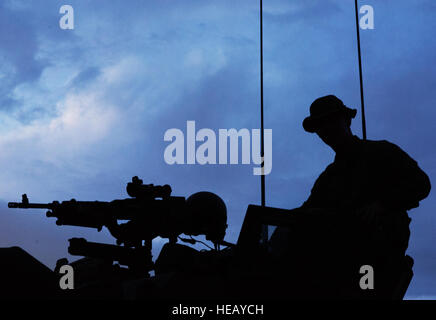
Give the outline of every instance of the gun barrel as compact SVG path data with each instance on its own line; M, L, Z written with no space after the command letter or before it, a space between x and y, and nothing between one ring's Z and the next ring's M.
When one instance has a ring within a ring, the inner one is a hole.
M52 205L51 203L45 204L35 203L9 202L8 205L9 208L19 208L26 209L30 208L39 209L52 209Z
M151 251L151 248L144 247L134 248L127 247L108 244L97 243L88 241L83 238L73 238L69 239L70 245L68 248L68 252L72 255L77 255L108 260L117 261L121 264L136 268L134 267L144 268L144 270L152 270L153 266Z

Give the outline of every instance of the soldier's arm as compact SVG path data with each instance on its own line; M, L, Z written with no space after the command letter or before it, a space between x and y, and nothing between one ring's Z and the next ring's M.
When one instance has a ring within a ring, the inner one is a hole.
M308 198L299 208L300 209L305 209L309 211L309 209L322 207L322 195L325 194L326 182L329 178L329 174L328 174L331 163L319 176L316 180L313 186L312 186L310 194Z
M405 152L397 146L389 143L389 148L383 156L384 160L383 173L383 178L386 184L386 193L383 200L384 204L390 207L397 207L409 210L409 209L417 207L422 199L426 198L430 191L431 187L430 180L424 171L418 166L417 162L413 159Z

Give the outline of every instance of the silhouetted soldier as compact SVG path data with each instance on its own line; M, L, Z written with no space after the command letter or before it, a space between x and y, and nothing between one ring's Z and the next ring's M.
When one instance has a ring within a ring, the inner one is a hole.
M303 126L307 132L315 133L336 152L334 160L317 179L308 198L301 207L301 220L291 232L278 229L272 237L271 243L283 243L283 239L289 237L289 246L290 262L295 272L318 275L317 281L329 284L326 292L347 296L348 292L334 292L334 287L342 286L345 291L351 288L360 290L358 280L360 265L370 265L374 268L375 286L380 285L377 276L389 273L394 264L404 258L410 235L409 227L410 219L406 211L418 206L420 201L427 196L431 188L429 179L413 159L397 146L385 140L379 141L361 140L350 131L351 119L355 117L357 110L346 107L341 100L332 95L316 99L310 107L310 116L304 119ZM354 283L345 283L353 278Z

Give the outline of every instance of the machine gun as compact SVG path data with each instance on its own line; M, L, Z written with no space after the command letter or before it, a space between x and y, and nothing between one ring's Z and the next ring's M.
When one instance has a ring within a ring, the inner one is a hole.
M178 196L171 196L172 189L169 185L159 186L143 184L142 180L135 176L127 185L126 190L130 198L115 200L109 202L99 201L77 201L73 199L68 201L47 203L30 203L26 193L22 197L22 202L8 202L8 208L37 209L48 209L46 216L58 218L55 224L94 228L99 231L105 226L116 239L118 246L88 242L84 239L70 239L69 252L74 255L108 259L127 265L132 269L152 270L153 266L151 252L152 239L157 237L168 238L170 243L175 243L182 233L192 236L201 234L214 243L216 247L223 243L227 224L226 206L220 197L210 192L198 192L187 198ZM118 224L118 220L128 220L127 223ZM196 240L188 240L192 242Z
M142 214L147 214L147 211L157 211L170 210L174 208L182 209L185 201L184 197L171 197L171 187L168 185L161 186L147 185L143 185L141 180L137 177L133 177L131 182L127 183L127 193L133 198L118 200L114 200L110 202L96 201L77 201L73 199L61 202L55 201L46 204L38 203L30 203L26 194L22 194L22 203L12 202L7 203L9 208L35 209L48 209L46 217L57 217L56 225L67 225L83 227L96 228L99 232L106 224L115 220L131 220L136 218ZM156 199L161 197L162 201Z
M325 246L320 242L331 229L340 234L329 226L337 224L328 210L308 210L300 208L290 210L249 205L245 217L237 243L232 250L218 250L220 244L231 246L223 240L227 226L227 216L225 203L215 194L207 192L196 193L187 198L171 196L171 188L167 186L144 185L139 178L133 177L131 182L127 184L127 192L131 198L107 202L74 200L44 204L30 203L25 194L21 203L10 202L9 208L25 208L48 209L47 216L57 218L57 224L101 229L104 225L117 240L117 245L89 242L81 238L70 239L69 254L86 257L72 263L79 290L74 290L81 298L84 292L92 297L108 294L112 298L127 293L135 297L148 298L191 297L278 297L289 296L306 297L349 294L365 298L359 286L360 273L352 271L362 264L356 255L352 261L348 256L344 258L333 251L325 250L331 242ZM385 254L390 259L386 274L379 274L379 279L383 279L376 292L367 295L386 297L403 298L413 273L411 269L413 261L409 256L391 258ZM203 235L215 244L215 250L201 251L176 243L179 238L181 234L192 235ZM158 236L169 239L169 243L164 245L157 260L153 262L151 252L151 240ZM297 235L318 234L316 241L299 243L296 247L295 234L297 230ZM278 227L267 242L260 241L263 227ZM320 260L326 262L329 258L333 263L329 266L322 265L322 274L315 268ZM340 284L324 283L327 273L331 279L341 279ZM301 224L304 220L308 222L321 220L316 230L309 222ZM112 265L115 261L128 268ZM59 266L69 262L61 258ZM128 220L128 223L118 224L118 220ZM341 266L345 261L351 261L351 265ZM337 285L337 293L329 291ZM150 270L155 270L155 275L150 277ZM288 288L293 288L296 292L288 292ZM312 250L321 246L324 250ZM279 287L284 288L285 292L279 291ZM310 258L311 264L304 263Z

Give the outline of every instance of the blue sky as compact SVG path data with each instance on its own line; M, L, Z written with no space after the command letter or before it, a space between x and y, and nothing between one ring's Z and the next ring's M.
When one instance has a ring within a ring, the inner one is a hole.
M229 217L228 241L236 241L247 205L260 202L259 177L252 174L253 165L166 165L163 156L167 144L162 137L168 128L186 129L186 121L195 119L197 128L249 128L259 128L259 14L257 1L198 0L120 1L69 1L75 12L75 30L59 29L59 8L66 3L59 1L36 2L4 0L0 5L0 165L0 247L18 245L52 268L60 257L67 256L67 239L80 236L96 241L113 242L108 233L69 227L58 227L42 214L7 209L7 201L18 201L22 193L27 193L31 201L42 202L75 198L82 200L108 200L127 197L124 188L132 176L139 175L146 183L171 184L174 195L188 196L195 192L205 190L217 193L226 201ZM316 178L333 159L334 153L316 137L303 131L301 124L311 102L317 97L332 93L341 98L346 105L360 109L360 103L354 18L354 1L332 0L285 1L267 0L264 4L264 65L265 127L273 130L273 164L271 174L266 177L267 205L288 208L299 207L307 197ZM435 69L436 45L433 39L435 3L431 0L404 1L366 0L359 3L373 6L375 14L375 30L361 30L362 51L368 139L392 141L409 153L434 182L436 176L435 110L436 99L433 94L436 81ZM407 298L436 297L436 253L434 249L436 220L436 199L432 191L419 207L409 212L412 219L409 253L415 260L414 275ZM352 125L353 132L361 137L361 119L359 113ZM155 253L161 243L158 238Z

